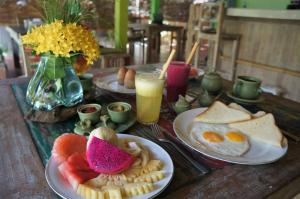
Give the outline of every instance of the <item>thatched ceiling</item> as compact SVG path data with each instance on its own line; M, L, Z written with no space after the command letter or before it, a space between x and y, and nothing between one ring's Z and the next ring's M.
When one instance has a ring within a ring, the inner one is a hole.
M0 25L6 25L15 26L23 22L23 19L30 18L41 18L42 14L36 1L34 0L19 1L17 5L18 0L0 0ZM24 2L26 2L26 5L20 5Z

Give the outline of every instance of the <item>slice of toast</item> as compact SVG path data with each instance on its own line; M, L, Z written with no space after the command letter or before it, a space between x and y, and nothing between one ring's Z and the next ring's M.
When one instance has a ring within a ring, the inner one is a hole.
M243 111L246 113L250 114L251 116L252 113L240 105L236 103L233 102L229 104L228 107L238 110Z
M228 107L233 108L237 110L244 111L246 113L250 114L253 118L257 118L265 115L267 113L263 111L259 111L254 114L253 114L249 111L243 107L239 105L238 104L233 102L234 103L230 103L228 106Z
M229 127L236 129L247 135L252 138L260 141L266 143L276 146L280 147L284 147L287 143L286 144L287 141L282 134L278 127L276 126L274 116L270 113L269 113L265 115L251 120L239 122L237 122L229 124Z
M251 115L243 111L228 107L226 105L219 101L215 101L208 109L195 117L193 121L196 122L198 121L208 123L229 123L247 120L251 119Z

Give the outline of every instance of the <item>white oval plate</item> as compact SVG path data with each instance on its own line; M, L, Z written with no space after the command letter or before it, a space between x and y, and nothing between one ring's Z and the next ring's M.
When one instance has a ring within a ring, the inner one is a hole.
M171 181L172 177L174 173L174 166L171 158L169 154L165 150L155 143L146 139L137 136L122 134L118 134L118 138L123 139L131 140L140 143L144 146L151 150L152 158L161 160L164 165L163 169L165 172L165 177L159 181L154 183L155 187L155 190L149 193L142 195L134 197L130 197L130 199L137 199L152 198L158 195L168 186ZM45 173L46 179L49 185L56 194L65 199L82 199L71 187L65 179L61 175L58 170L58 166L56 162L51 157L46 166Z
M270 163L275 161L279 159L285 155L287 151L288 146L281 148L274 146L261 142L254 140L248 137L249 138L250 148L246 153L241 156L237 157L224 155L217 153L197 143L190 138L189 133L189 128L192 121L197 115L206 110L206 108L196 108L198 109L193 109L182 113L176 117L173 124L173 128L178 138L188 146L193 149L209 157L228 162L240 164L251 165L257 165Z
M135 94L136 92L136 90L134 89L129 89L122 85L118 84L117 78L117 74L111 74L101 77L95 77L94 79L94 83L97 87L113 92L128 94Z

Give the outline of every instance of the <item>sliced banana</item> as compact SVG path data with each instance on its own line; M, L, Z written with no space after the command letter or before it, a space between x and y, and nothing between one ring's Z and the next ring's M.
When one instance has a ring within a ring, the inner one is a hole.
M142 151L142 148L135 142L128 142L128 146L127 150L126 148L127 152L136 157L138 157Z
M142 150L140 156L141 154L142 164L141 162L142 167L146 166L148 163L150 159L150 154L147 148L143 147L142 146Z
M130 166L135 167L141 167L142 165L142 159L140 158L136 158L135 162Z

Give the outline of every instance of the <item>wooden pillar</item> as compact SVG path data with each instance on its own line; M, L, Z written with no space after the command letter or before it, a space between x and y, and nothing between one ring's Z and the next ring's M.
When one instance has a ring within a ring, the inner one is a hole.
M116 0L115 3L115 22L114 26L115 30L114 29L115 44L115 48L120 49L125 52L126 50L126 46L128 38L127 39L128 23L128 4L129 0Z
M151 0L151 21L155 21L156 14L157 15L158 15L160 11L160 0Z

